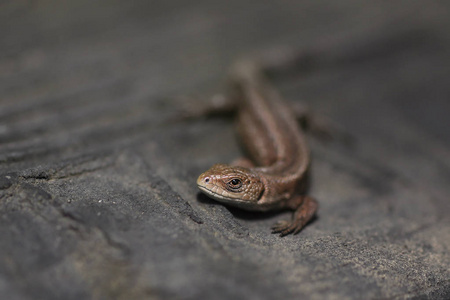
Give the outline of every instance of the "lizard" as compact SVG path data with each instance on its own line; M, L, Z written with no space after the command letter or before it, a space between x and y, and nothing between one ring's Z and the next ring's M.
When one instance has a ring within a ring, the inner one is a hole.
M310 164L310 152L303 133L300 129L296 117L289 106L285 103L276 89L271 84L266 74L267 69L257 59L241 61L235 64L231 71L230 80L233 98L237 104L237 127L240 138L251 159L241 159L233 164L216 164L197 178L197 185L201 192L215 200L228 205L252 211L293 210L292 221L285 220L277 222L272 228L272 233L277 233L281 236L299 233L314 216L318 208L318 202L306 194L307 176Z
M237 128L242 142L252 160L239 160L231 165L216 164L197 178L198 188L208 196L220 202L243 209L257 211L265 211L289 209L294 211L292 219L278 222L272 227L273 233L278 233L282 236L299 233L308 222L312 220L318 209L318 201L306 194L308 172L310 164L310 154L303 133L299 128L292 108L287 105L268 79L267 74L289 72L294 69L336 65L383 55L388 50L396 47L399 36L413 42L417 40L417 31L407 32L395 32L387 36L384 33L368 40L364 37L355 39L356 43L325 43L300 51L290 48L279 48L273 53L268 52L256 59L246 59L235 64L230 75L237 109ZM330 136L329 125L311 117L307 111L303 111L301 116L310 130L326 138L337 135L348 145L353 144L353 138L344 132L333 132ZM216 110L213 104L212 111L223 110L220 100ZM199 111L198 115L205 115L211 108ZM228 104L224 107L229 111L232 106ZM410 44L402 42L403 47Z

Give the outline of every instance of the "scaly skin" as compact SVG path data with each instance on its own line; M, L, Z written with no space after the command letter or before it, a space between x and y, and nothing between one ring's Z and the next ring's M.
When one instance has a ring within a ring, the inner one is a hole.
M276 91L269 83L263 73L263 69L255 62L248 61L236 64L232 71L231 78L233 89L233 98L237 100L238 106L237 128L244 145L256 167L249 167L250 163L242 163L238 166L217 164L199 176L197 183L200 190L210 197L220 202L248 210L263 211L285 209L295 210L292 220L279 222L272 227L274 233L278 233L282 236L292 233L296 234L309 222L316 212L318 205L314 199L305 195L305 182L310 159L308 150L304 136L299 128L295 117Z

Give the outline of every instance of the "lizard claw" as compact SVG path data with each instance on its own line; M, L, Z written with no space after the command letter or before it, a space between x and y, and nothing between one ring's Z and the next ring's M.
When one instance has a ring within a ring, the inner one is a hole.
M272 228L272 233L279 233L281 238L282 237L292 233L294 235L300 232L305 226L312 218L317 210L318 206L317 202L313 198L306 196L301 196L301 198L293 198L296 200L300 199L300 205L295 212L293 216L292 221L287 221L285 220L277 222Z
M298 221L293 222L289 222L289 221L284 220L278 222L274 225L272 227L272 233L279 233L281 238L282 237L292 233L295 235L295 234L299 233L304 226L302 221L298 222Z
M279 221L272 226L271 229L272 229L272 233L278 233L285 229L289 226L290 222L283 220L284 221Z

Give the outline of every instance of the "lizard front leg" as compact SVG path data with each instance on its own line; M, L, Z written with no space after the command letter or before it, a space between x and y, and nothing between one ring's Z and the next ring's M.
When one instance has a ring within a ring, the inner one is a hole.
M318 208L318 204L316 200L309 196L299 195L289 200L288 206L296 210L293 214L291 222L285 220L277 222L272 228L272 233L279 233L281 237L282 237L291 233L296 234L301 231L308 222L312 219Z

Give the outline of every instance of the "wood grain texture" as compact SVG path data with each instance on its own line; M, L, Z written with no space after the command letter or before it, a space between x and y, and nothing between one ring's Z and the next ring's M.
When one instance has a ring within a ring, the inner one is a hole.
M449 299L450 293L450 85L449 3L424 1L313 1L309 2L289 1L108 1L6 1L0 5L0 238L0 298L9 299L324 299ZM352 147L338 142L323 143L309 136L313 161L310 193L320 201L319 217L299 235L282 239L269 233L268 226L289 215L245 212L210 201L198 193L194 179L213 163L228 163L242 155L229 119L206 119L177 122L173 121L185 105L202 105L212 93L223 91L227 69L237 57L282 45L294 46L318 53L307 74L290 73L274 79L286 99L305 102L317 113L328 117L354 138ZM178 96L190 95L190 104Z

